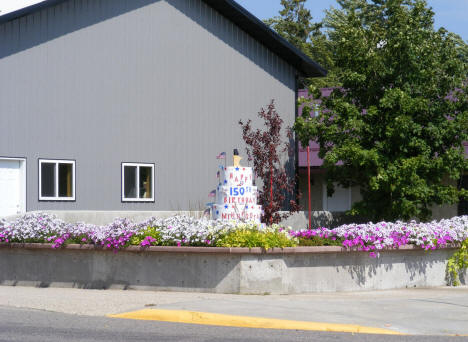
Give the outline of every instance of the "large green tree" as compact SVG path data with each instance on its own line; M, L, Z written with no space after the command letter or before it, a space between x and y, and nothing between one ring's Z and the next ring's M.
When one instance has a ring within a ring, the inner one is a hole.
M335 64L340 67L340 87L335 89L329 97L323 97L318 89L310 87L315 101L321 101L321 114L317 117L311 117L312 104L306 99L304 114L296 120L295 129L302 144L306 146L311 139L320 143L320 157L324 159L324 166L327 170L327 190L332 195L336 183L346 187L360 186L362 200L352 206L351 213L373 219L429 219L432 205L453 204L468 193L457 188L456 182L468 165L461 142L468 139L468 103L466 45L460 38L444 29L435 30L432 11L424 0L338 0L340 7L327 12L325 21Z

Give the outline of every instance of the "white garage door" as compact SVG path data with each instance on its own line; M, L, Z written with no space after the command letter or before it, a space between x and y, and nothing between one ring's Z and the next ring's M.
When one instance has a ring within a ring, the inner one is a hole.
M0 159L0 217L17 214L24 211L24 183L23 185L24 177L24 169L22 164L25 161L18 160Z

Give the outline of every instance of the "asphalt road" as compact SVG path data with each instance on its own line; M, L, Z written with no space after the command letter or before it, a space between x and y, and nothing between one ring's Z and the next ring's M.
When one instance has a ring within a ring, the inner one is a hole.
M125 320L102 317L76 315L39 310L5 307L0 307L0 341L65 341L69 342L80 341L208 341L266 341L271 342L302 341L364 341L381 341L385 342L402 341L468 341L468 337L426 336L408 336L374 335L320 332L313 332L260 329L218 327L212 326L144 321Z
M130 312L146 309L182 310L287 320L349 324L386 329L413 335L468 335L468 287L445 287L430 289L408 289L381 291L368 291L345 293L320 293L301 295L282 295L253 296L181 292L130 291L114 290L91 290L64 288L45 288L0 286L0 307L54 312L82 316L91 316L103 318L108 315Z

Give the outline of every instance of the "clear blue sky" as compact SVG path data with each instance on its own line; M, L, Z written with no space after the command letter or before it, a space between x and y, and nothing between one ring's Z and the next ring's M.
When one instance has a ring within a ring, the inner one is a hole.
M435 14L435 27L438 28L442 26L449 31L459 34L466 42L468 39L468 0L428 0L428 4L432 7ZM240 4L260 19L266 19L278 15L278 11L281 9L280 0L235 0ZM309 8L314 19L318 21L323 18L324 10L328 9L332 6L338 7L335 0L308 0L305 7Z

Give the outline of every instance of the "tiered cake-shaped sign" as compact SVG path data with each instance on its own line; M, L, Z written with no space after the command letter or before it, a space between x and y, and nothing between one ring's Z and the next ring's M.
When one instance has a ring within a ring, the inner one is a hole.
M260 222L262 211L262 207L257 204L257 187L253 185L253 172L251 167L244 167L239 164L241 157L234 155L234 166L222 167L220 174L220 181L216 193L216 200L212 207L213 219L230 220L251 221Z

